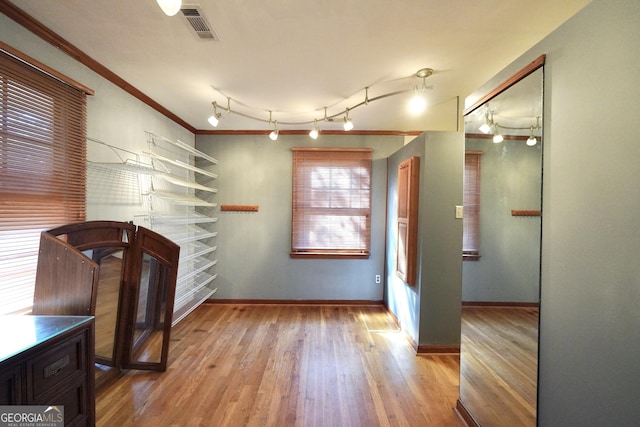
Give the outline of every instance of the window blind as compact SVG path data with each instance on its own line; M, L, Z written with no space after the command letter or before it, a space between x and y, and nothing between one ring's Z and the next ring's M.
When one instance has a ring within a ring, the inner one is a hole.
M31 308L40 236L41 231L67 223L85 220L86 166L86 94L5 53L0 52L0 269L4 279L0 282L0 314L25 311Z
M291 255L323 255L346 256L351 255L368 256L370 249L371 164L372 149L324 148L293 148L292 241Z
M480 227L479 217L480 211L480 186L481 179L480 171L482 151L465 151L465 158L463 202L464 209L463 222L463 259L468 260L475 260L479 259L479 249Z

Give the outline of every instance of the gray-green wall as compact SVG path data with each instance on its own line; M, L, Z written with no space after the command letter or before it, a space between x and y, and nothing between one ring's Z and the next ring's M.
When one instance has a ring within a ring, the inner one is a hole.
M541 217L513 217L510 210L540 210L541 200L542 148L541 144L531 147L527 146L523 140L506 140L499 144L495 144L489 139L469 139L465 143L465 150L482 151L481 163L480 232L480 260L463 262L462 301L505 302L539 302L539 277Z
M640 369L637 364L640 351L640 202L640 148L638 126L640 110L640 3L636 0L594 0L591 4L516 61L496 78L495 82L502 81L541 54L546 54L545 79L544 138L545 142L543 198L539 382L539 426L636 426L640 417Z
M217 172L218 202L222 204L259 205L259 211L255 213L218 212L218 259L216 284L218 291L215 298L228 299L348 300L382 301L384 283L375 283L375 275L384 276L387 157L402 146L404 138L396 136L322 135L315 141L304 135L281 135L275 143L265 135L252 136L198 135L196 144L198 149L218 159ZM337 147L373 147L371 238L371 256L367 259L290 259L292 171L292 147L309 145Z
M387 214L386 271L387 269L385 299L391 312L398 318L402 328L418 346L426 346L428 350L438 346L457 346L460 342L460 312L462 261L462 219L455 219L455 205L462 205L462 189L464 137L463 132L425 132L389 158L389 172ZM397 233L396 229L397 213L397 172L399 163L413 156L420 156L420 182L418 258L416 286L409 286L396 276L396 257Z

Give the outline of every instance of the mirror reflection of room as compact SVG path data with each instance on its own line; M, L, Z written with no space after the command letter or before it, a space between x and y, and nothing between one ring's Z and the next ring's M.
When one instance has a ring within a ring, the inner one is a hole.
M502 426L506 425L533 426L536 422L537 365L541 214L542 156L542 67L465 116L465 187L464 252L462 294L463 303L462 318L460 395L462 402L481 426Z

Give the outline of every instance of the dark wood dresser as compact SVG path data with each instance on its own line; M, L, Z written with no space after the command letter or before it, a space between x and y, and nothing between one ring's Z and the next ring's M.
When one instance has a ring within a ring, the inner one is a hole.
M65 425L74 426L95 426L94 320L93 316L50 316L8 315L0 317L0 405L44 405L64 407Z

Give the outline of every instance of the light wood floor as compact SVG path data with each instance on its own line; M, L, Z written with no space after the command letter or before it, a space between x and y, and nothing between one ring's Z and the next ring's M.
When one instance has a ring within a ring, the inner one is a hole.
M173 329L168 370L163 373L130 371L96 391L97 426L301 426L305 427L322 426L465 426L453 409L458 396L459 358L453 355L416 356L404 334L398 331L388 313L379 306L239 305L208 304L199 307Z
M478 423L485 427L536 426L538 315L538 308L480 307L464 307L462 314L462 325L460 394L462 402Z

